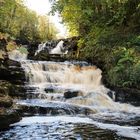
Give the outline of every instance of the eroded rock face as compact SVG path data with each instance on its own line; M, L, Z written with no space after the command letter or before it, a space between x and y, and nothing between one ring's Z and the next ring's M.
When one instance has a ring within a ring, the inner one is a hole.
M0 95L5 96L9 96L13 98L16 97L24 97L25 96L26 98L25 94L25 90L24 86L20 85L16 85L8 81L2 80L0 80Z
M7 44L6 40L2 39L0 39L0 130L7 129L11 123L14 123L20 120L20 116L13 108L13 98L21 95L18 94L21 93L22 89L22 85L24 84L25 79L25 75L23 70L21 67L20 63L16 61L12 60L11 61L8 57L8 54L6 48L6 44Z
M12 88L12 84L7 82L8 81L0 81L0 130L7 129L11 123L14 123L20 120L20 116L13 108L13 101L12 97L9 96L11 91L10 91Z
M3 80L11 81L13 83L23 83L25 80L25 75L24 71L21 67L20 63L16 61L8 59L6 60L2 63L1 61L0 66L0 79Z

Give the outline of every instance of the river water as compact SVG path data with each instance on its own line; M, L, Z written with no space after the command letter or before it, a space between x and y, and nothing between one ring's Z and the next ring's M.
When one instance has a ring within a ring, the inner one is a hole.
M19 60L26 74L26 92L28 98L23 100L15 100L17 106L23 107L25 112L21 121L17 123L11 125L10 129L6 131L0 133L0 140L66 140L140 140L140 107L135 107L131 105L127 104L122 104L118 102L114 102L107 94L110 90L103 85L101 81L102 75L102 71L95 66L90 65L86 62L78 62L76 61L70 62L67 61L63 62L35 61L29 60Z

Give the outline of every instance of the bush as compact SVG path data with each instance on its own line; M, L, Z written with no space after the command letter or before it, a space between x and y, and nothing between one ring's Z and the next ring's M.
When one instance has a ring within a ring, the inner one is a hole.
M140 80L139 76L140 78L140 58L137 54L134 48L130 48L128 49L123 47L119 47L118 49L114 51L114 58L115 62L112 66L110 70L108 70L108 79L111 84L111 85L115 86L124 87L139 87Z

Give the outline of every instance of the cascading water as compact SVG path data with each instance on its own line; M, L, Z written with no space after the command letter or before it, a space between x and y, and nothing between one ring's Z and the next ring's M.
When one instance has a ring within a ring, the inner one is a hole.
M17 101L17 104L25 107L25 112L27 111L26 106L32 112L34 116L30 117L24 117L20 122L13 125L11 129L3 134L1 138L24 139L33 139L56 140L61 139L65 140L70 139L75 139L80 140L87 139L91 140L100 138L104 140L110 139L115 140L115 139L128 140L131 138L139 140L140 138L140 128L137 123L133 124L134 121L138 122L140 119L140 108L132 106L128 104L121 104L113 101L107 94L109 91L101 82L102 74L101 76L102 71L95 66L91 66L85 62L50 62L42 61L20 60L21 64L25 71L27 80L27 85L28 89L26 94L31 95L27 100L21 100ZM66 98L63 94L71 94L70 96L72 97ZM73 97L71 96L73 93L78 93ZM36 135L32 135L33 132ZM106 131L103 129L108 129ZM37 109L38 111L34 110ZM41 116L40 111L42 114Z
M65 50L63 43L64 45L64 41L60 40L62 41L57 42L59 43L54 42L56 43L52 42L46 42L38 45L38 49L35 53L35 55L36 55L43 50L47 50L49 54L67 54L68 52L69 51ZM52 44L56 46L55 47L53 46L52 48Z
M63 54L64 49L63 46L64 41L61 40L54 49L51 50L50 54Z

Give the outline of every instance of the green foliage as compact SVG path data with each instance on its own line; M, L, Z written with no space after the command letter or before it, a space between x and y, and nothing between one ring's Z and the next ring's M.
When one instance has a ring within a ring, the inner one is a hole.
M46 25L47 26L41 26L42 25L42 21L41 23L40 20L41 17L37 15L34 11L32 11L26 7L22 1L23 0L3 0L5 1L0 1L0 17L1 15L0 22L0 32L7 33L14 37L15 39L17 38L24 42L24 41L28 42L27 41L31 42L34 41L43 41L51 38L51 39L55 37L55 34L57 30L53 25L49 25L47 22L48 19L49 21L49 17L48 16L44 17L44 21ZM42 34L46 33L46 29L48 31L47 36L43 36ZM40 30L40 25L41 27L42 29Z
M21 46L18 48L16 49L18 50L23 54L27 54L28 52L26 48L22 46Z
M112 64L110 70L108 72L108 79L112 84L113 85L121 86L126 87L137 87L137 89L140 85L139 86L140 80L140 60L139 62L140 58L139 54L138 57L134 48L132 48L128 49L124 47L120 47L116 50L114 50L114 58L115 63Z
M49 0L53 2L53 7L52 12L59 12L63 18L63 22L68 26L71 32L77 33L81 38L78 44L79 48L77 52L79 57L95 62L99 65L102 65L103 70L106 75L106 79L108 80L109 85L121 86L126 87L140 87L140 56L140 0Z
M7 47L6 45L7 51L11 51L16 49L17 48L17 44L16 46L15 42L11 41L9 43L8 41Z

